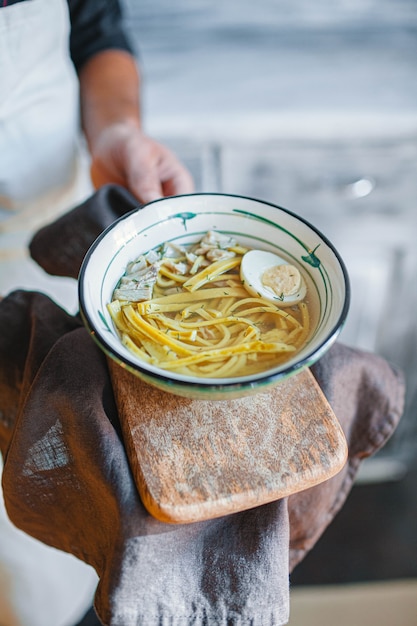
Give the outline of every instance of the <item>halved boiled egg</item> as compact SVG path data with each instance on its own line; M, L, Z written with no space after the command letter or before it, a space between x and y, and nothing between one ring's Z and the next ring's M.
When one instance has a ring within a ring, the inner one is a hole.
M242 257L240 273L241 279L245 287L250 294L254 296L259 296L284 306L289 306L297 303L305 298L307 290L305 282L298 268L279 256L270 252L258 250L251 250Z

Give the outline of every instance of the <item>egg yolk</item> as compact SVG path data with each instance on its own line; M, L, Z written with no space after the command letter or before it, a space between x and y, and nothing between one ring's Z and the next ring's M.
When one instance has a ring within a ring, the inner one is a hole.
M301 284L301 275L298 269L294 265L288 264L284 264L271 267L265 270L261 277L261 281L264 286L270 288L278 297L295 295L300 290Z

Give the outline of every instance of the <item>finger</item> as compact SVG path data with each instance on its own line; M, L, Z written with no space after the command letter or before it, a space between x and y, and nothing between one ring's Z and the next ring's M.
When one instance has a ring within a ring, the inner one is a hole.
M192 193L194 190L194 183L191 175L186 168L177 161L174 163L170 163L168 168L165 164L157 166L147 165L142 164L142 167L136 167L129 178L129 186L134 194L144 203L163 197Z
M185 168L176 172L169 178L162 181L162 185L163 195L166 196L179 195L192 193L194 190L194 182L192 177L190 173Z
M165 196L170 195L177 195L191 193L194 191L194 180L189 171L173 153L168 149L164 147L161 153L160 168L160 179L161 177L163 191Z
M148 202L165 196L191 193L194 189L194 184L190 173L174 154L166 147L152 140L141 143L141 151L136 150L133 154L133 142L129 147L128 170L129 168L128 182L134 194L143 202Z
M142 203L146 203L162 197L163 195L163 191L157 167L151 163L143 163L139 163L131 164L127 180L129 189Z

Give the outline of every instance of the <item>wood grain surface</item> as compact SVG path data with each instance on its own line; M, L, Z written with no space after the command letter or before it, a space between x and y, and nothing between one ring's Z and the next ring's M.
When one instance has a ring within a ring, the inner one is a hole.
M272 390L241 399L215 401L186 399L159 390L147 384L109 359L109 365L126 447L135 482L144 505L155 518L168 523L188 523L217 517L250 508L276 500L324 481L342 469L347 457L347 445L342 429L310 371L306 370L285 380Z

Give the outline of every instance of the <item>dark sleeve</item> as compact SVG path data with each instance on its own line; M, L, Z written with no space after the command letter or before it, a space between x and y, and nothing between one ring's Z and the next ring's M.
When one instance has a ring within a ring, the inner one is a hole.
M68 0L71 24L70 45L70 53L77 72L89 58L98 52L108 49L120 49L125 50L133 54L133 48L124 27L121 7L118 0Z

